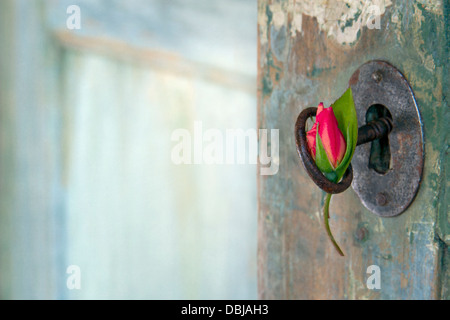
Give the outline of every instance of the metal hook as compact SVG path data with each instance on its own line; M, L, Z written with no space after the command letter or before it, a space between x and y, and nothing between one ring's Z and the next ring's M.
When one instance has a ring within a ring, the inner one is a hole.
M343 192L349 188L353 179L353 172L351 164L349 166L340 183L333 183L326 178L318 168L314 160L310 154L307 143L306 134L306 123L308 119L315 116L317 112L317 108L307 108L301 112L297 119L295 127L295 132L297 151L308 174L318 187L330 194L338 194ZM385 117L372 122L358 129L358 146L389 135L393 128L393 124L391 119Z

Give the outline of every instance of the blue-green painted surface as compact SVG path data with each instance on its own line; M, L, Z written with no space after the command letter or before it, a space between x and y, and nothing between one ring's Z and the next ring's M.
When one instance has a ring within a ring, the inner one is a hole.
M259 294L261 298L306 299L428 299L449 298L448 246L450 242L447 187L448 141L448 88L449 38L448 1L386 1L385 11L381 18L381 29L370 30L364 26L359 29L353 41L351 28L359 9L370 2L349 1L347 7L341 7L338 1L318 2L261 1L259 3L259 51L260 55L259 76L259 127L280 128L280 173L275 177L259 179L259 273ZM424 124L426 157L423 180L417 198L409 209L398 218L384 219L371 214L361 203L352 189L334 197L331 204L331 228L347 257L341 259L327 240L320 216L323 194L310 180L300 163L296 150L293 130L296 119L303 108L316 107L321 100L328 106L347 89L349 78L360 65L372 59L388 60L405 74L415 93ZM381 267L381 290L369 290L366 285L367 277L366 270L371 264ZM337 25L342 26L343 35L335 29ZM346 11L356 7L353 13Z

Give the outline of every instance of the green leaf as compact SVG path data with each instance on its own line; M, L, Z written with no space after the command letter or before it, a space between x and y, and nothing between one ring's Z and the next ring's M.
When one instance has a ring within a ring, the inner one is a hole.
M338 122L338 126L343 134L346 142L348 138L346 135L348 126L351 125L351 133L353 136L353 140L357 142L358 128L356 110L354 104L351 87L332 105L333 111Z

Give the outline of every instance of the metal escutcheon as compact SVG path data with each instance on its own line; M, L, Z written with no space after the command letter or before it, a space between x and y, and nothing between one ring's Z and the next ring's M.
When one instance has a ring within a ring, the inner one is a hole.
M393 129L389 136L390 159L388 171L382 173L378 172L369 166L369 159L374 148L371 143L364 144L358 147L352 160L353 172L353 179L352 186L362 202L370 211L381 217L392 217L397 216L404 212L413 201L418 191L421 182L424 162L424 146L422 124L419 110L411 87L401 72L387 62L381 61L370 61L359 68L350 79L350 85L352 89L358 120L358 127L366 125L368 110L374 106L384 106L389 112L394 124Z

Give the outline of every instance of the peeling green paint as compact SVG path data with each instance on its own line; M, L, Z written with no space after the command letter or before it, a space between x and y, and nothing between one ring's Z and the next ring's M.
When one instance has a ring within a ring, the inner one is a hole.
M336 69L336 67L326 68L321 68L314 65L312 70L311 71L307 73L307 76L311 78L319 77L321 75L325 72L328 72L334 69Z

